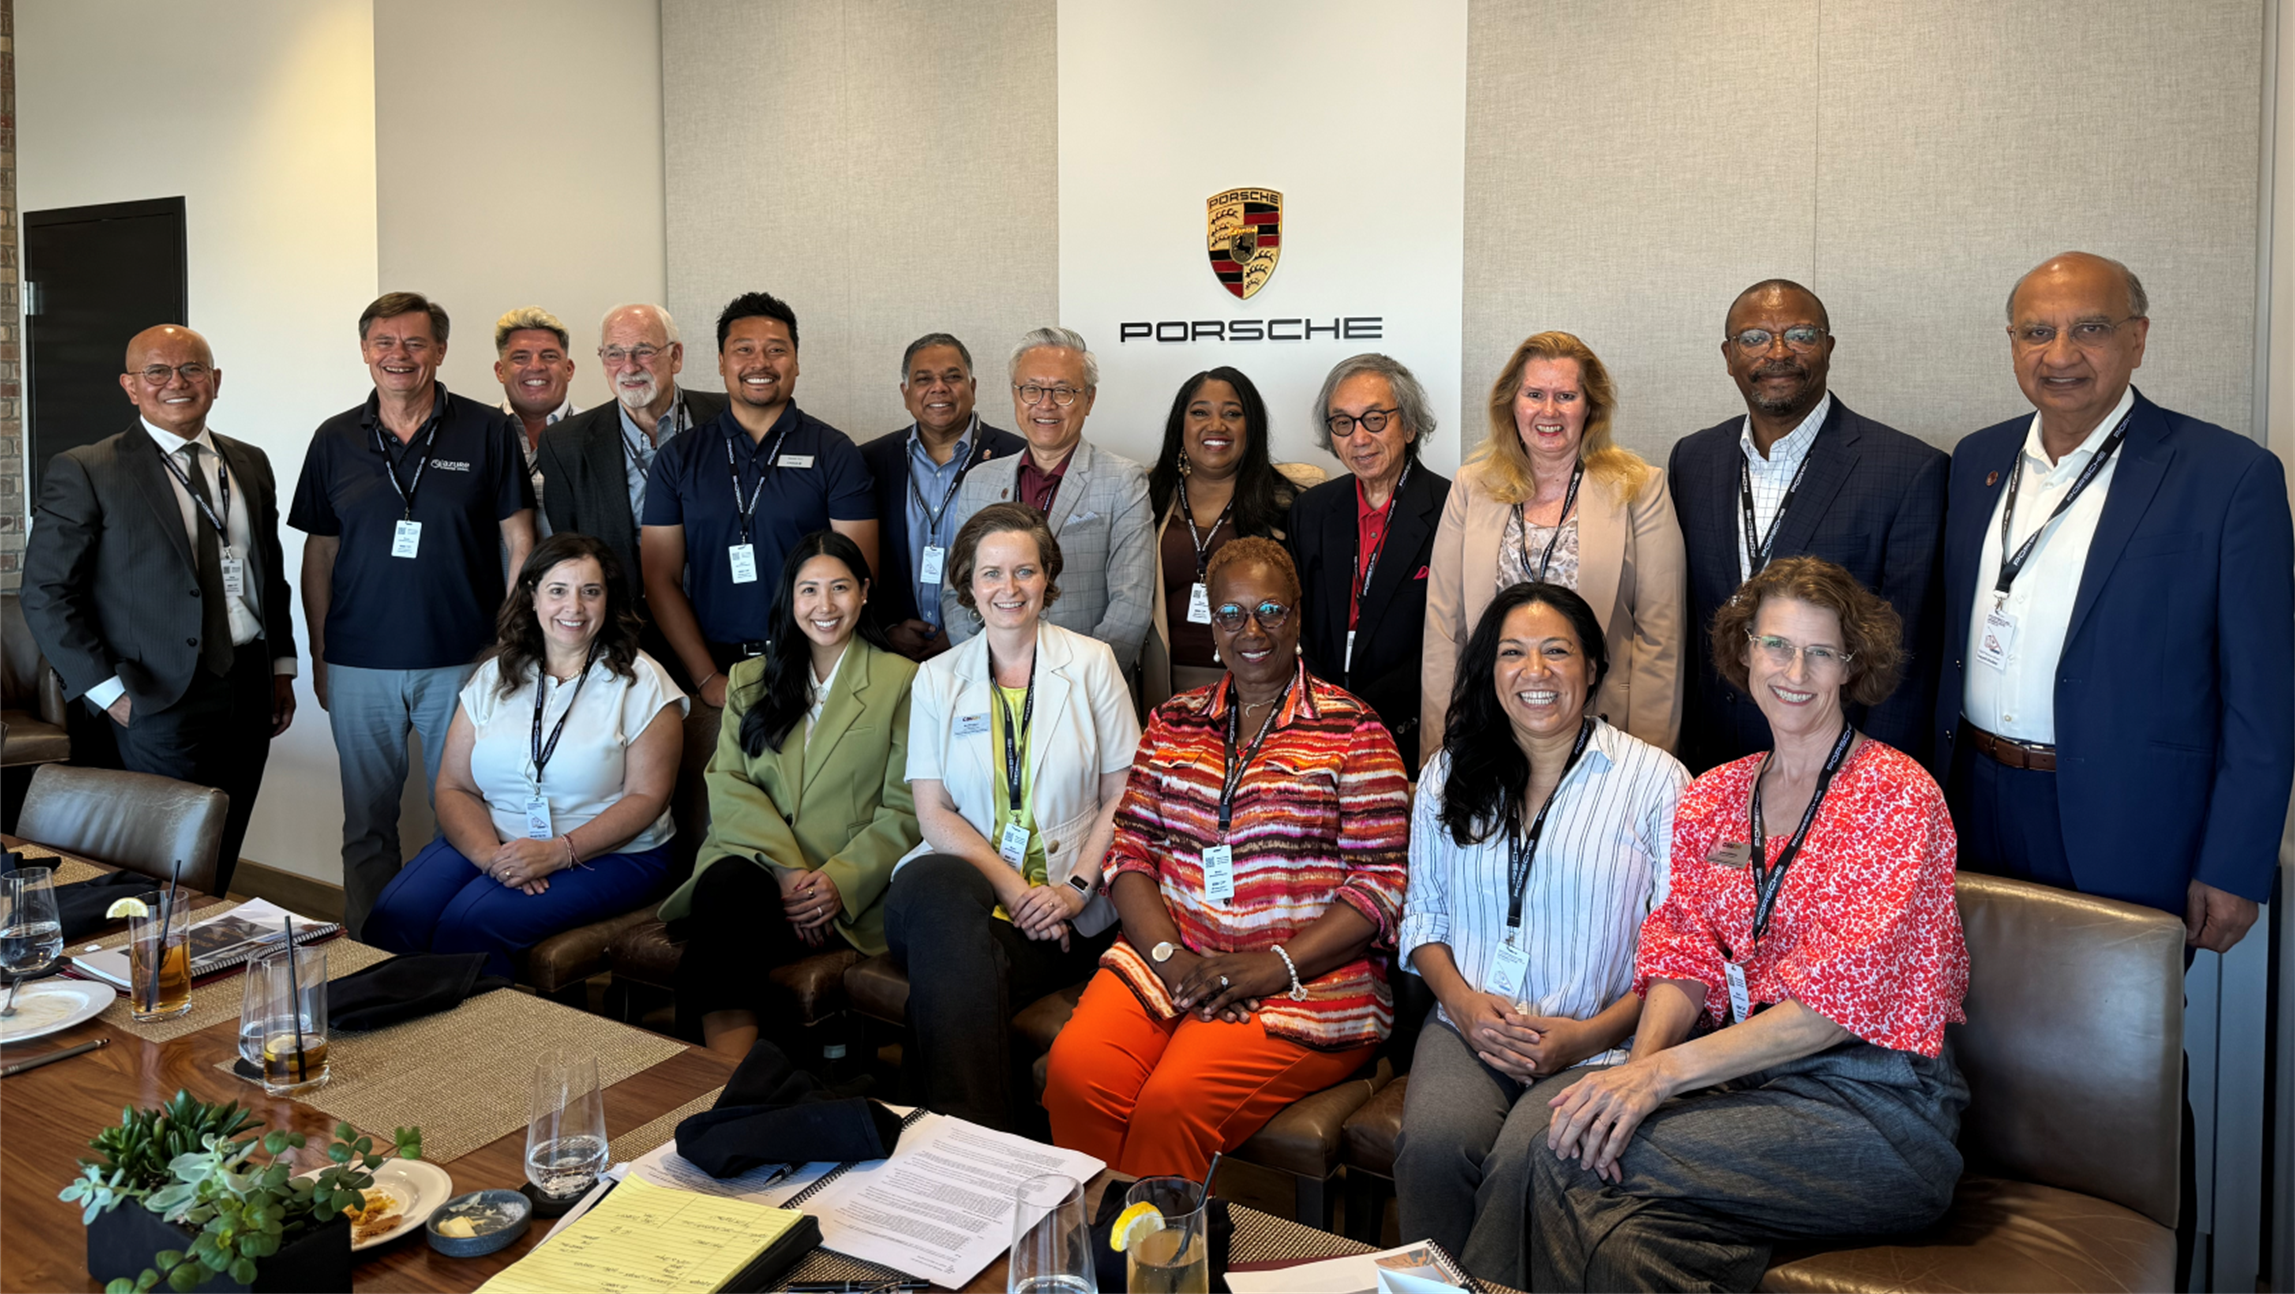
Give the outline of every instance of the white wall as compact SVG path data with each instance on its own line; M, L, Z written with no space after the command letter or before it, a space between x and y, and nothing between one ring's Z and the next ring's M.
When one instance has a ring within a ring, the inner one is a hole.
M315 424L361 397L369 385L356 346L354 320L376 291L374 60L370 0L236 0L228 5L162 5L133 0L16 0L18 196L24 210L183 195L187 219L189 324L208 336L226 378L212 424L267 451L286 506ZM339 878L340 797L335 754L325 719L309 692L306 666L295 724L276 743L244 853L263 863L333 880ZM302 535L282 533L289 571L299 570Z

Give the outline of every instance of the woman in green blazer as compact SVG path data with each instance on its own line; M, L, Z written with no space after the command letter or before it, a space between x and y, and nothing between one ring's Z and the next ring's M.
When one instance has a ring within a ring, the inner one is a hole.
M921 835L905 773L913 662L895 652L867 603L870 568L854 541L826 529L808 536L786 556L772 619L772 651L732 668L718 749L706 772L712 821L692 878L664 903L660 914L686 941L676 988L680 1033L701 1035L711 1050L743 1057L762 1031L786 1047L796 1026L787 999L773 990L768 972L818 952L848 947L868 956L885 952L882 899L896 861L920 842Z

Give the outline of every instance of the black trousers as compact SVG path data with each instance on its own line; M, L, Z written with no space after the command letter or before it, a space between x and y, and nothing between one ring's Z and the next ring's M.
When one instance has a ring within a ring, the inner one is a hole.
M267 761L273 721L274 686L271 653L260 638L239 648L228 674L219 677L201 671L174 705L150 713L131 706L130 724L123 728L109 720L123 768L220 789L229 797L213 892L224 894L233 876Z
M770 980L771 971L817 954L850 947L832 926L821 946L808 945L785 916L778 878L772 871L740 857L724 857L705 866L696 882L689 915L677 922L672 936L682 933L686 942L675 980L677 1028L681 1037L700 1038L702 1017L716 1011L746 1009L755 1012L760 1034L794 1058L801 1027L794 1000Z
M1008 1025L1015 1012L1050 992L1090 979L1115 933L1114 927L1091 939L1072 935L1067 952L1055 941L1033 941L1010 922L992 916L997 902L989 882L971 863L952 855L928 854L902 866L887 893L886 932L891 954L907 973L912 986L906 1012L910 1042L905 1068L921 1078L923 1103L933 1110L1003 1130L1023 1132L1043 1123L1030 1079L1016 1078L1033 1059L1016 1056Z

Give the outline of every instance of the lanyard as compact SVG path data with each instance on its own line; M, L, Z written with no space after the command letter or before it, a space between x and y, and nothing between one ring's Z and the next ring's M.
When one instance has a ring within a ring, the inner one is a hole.
M1179 485L1179 502L1196 556L1196 583L1203 583L1206 576L1210 541L1227 522L1234 504L1233 495L1208 532L1198 535L1184 480Z
M1574 467L1563 503L1562 511L1555 524L1554 531L1537 566L1534 578L1539 582L1544 582L1564 525L1568 519L1578 493L1584 470L1581 459ZM1530 577L1528 539L1529 524L1524 504L1515 504L1517 525L1521 529L1526 577Z
M1050 476L1050 486L1044 495L1040 506L1030 503L1049 520L1052 509L1065 478L1064 469L1059 474Z
M1540 807L1525 835L1519 828L1519 821L1509 822L1509 875L1510 893L1507 926L1511 930L1519 929L1527 884L1538 845L1549 814L1570 774L1586 749L1594 728L1594 719L1586 718L1554 790Z
M1014 720L1002 686L996 682L992 663L990 680L1003 720L1003 739L1008 792L1007 807L1016 820L1022 809L1024 755L1032 719L1035 684L1035 657L1032 653L1023 711L1017 727L1018 739L1016 743Z
M414 499L427 464L429 453L435 442L440 416L435 412L427 425L423 448L416 458L416 468L411 482L402 484L398 476L400 460L393 458L379 423L375 429L376 442L385 457L387 474L402 500L402 520L411 520Z
M1766 771L1768 755L1756 777L1751 805L1750 870L1757 898L1752 930L1752 942L1756 948L1769 924L1787 870L1799 852L1833 780L1854 740L1855 729L1846 721L1820 773L1814 792L1793 835L1779 854L1774 867L1765 864L1765 833L1760 794L1760 775Z
M733 446L733 432L727 432L724 444L742 542L750 543L751 519L759 497L790 428L784 427L775 439L759 467L757 480L744 505Z
M545 704L544 671L537 667L531 734L531 752L534 769L533 782L538 792L547 763L552 757L598 654L594 645L585 660L583 672L577 679L570 699L545 744L542 731Z
M227 526L231 495L231 485L226 463L217 450L217 476L219 481L221 518L204 496L203 492L194 488L190 479L176 462L174 453L162 452L163 464L183 487L199 511L214 528L223 547L229 548L231 544ZM186 442L185 449L197 449L196 442Z
M1353 628L1359 617L1360 601L1366 597L1389 534L1392 512L1408 479L1410 464L1407 460L1387 503L1379 514L1381 519L1378 543L1367 556L1359 552L1354 557L1360 581L1351 581L1351 598L1349 627Z
M966 435L972 438L972 444L944 492L939 507L935 509L917 485L913 462L909 476L910 492L927 516L926 544L936 544L939 539L942 523L963 480L973 464L979 450L978 419L976 414Z
M2044 522L2011 555L2009 545L2024 456L2020 449L2010 474L2001 521L2001 560L1995 586L1996 605L2004 604L2013 583L2055 520L2070 508L2109 462L2124 439L2134 411L2133 406L2109 435Z
M1220 836L1223 841L1230 832L1233 802L1250 762L1256 755L1285 704L1296 679L1296 674L1270 705L1269 712L1248 749L1243 752L1241 763L1236 760L1241 707L1240 694L1230 677L1229 713L1225 736L1222 788L1218 807Z
M1812 454L1804 453L1771 520L1766 532L1757 536L1755 506L1749 462L1741 454L1739 462L1741 474L1741 517L1748 570L1747 578L1759 573L1768 565L1777 533L1807 470Z

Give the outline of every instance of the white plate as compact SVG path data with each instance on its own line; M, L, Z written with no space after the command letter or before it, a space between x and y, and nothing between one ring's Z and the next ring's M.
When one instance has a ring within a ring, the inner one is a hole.
M27 984L18 995L15 1015L0 1020L0 1043L13 1043L43 1036L80 1024L100 1014L115 998L115 991L108 985L97 982L56 978Z
M393 1157L374 1170L375 1186L368 1191L370 1197L377 1190L389 1193L399 1205L401 1220L394 1228L353 1245L354 1253L376 1248L422 1228L429 1216L454 1195L451 1177L444 1169L427 1161L409 1160Z

